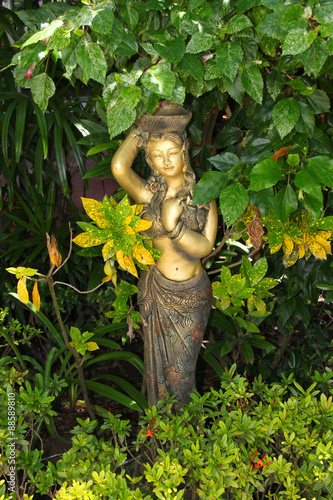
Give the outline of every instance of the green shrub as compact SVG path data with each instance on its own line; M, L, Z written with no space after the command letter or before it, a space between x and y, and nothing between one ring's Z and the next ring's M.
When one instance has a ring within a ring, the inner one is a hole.
M192 401L177 414L172 411L173 397L148 410L142 418L136 441L130 442L131 425L110 412L99 430L104 432L103 438L93 433L99 427L96 421L78 419L79 425L73 429L72 447L54 464L49 461L46 465L41 459L42 451L26 451L24 446L17 445L17 470L27 474L26 492L33 498L34 492L48 495L52 498L68 500L81 499L97 500L108 499L176 499L199 498L211 500L218 499L263 499L318 500L331 498L333 494L333 461L331 448L333 437L333 418L332 389L329 395L316 390L314 382L306 391L291 377L278 384L267 384L259 377L250 388L245 378L235 374L235 365L223 375L219 392L213 389L202 396L193 393ZM11 498L0 489L0 500ZM1 467L3 472L5 457L3 449ZM3 430L2 443L8 438ZM133 469L133 462L139 467ZM4 420L1 427L6 428Z

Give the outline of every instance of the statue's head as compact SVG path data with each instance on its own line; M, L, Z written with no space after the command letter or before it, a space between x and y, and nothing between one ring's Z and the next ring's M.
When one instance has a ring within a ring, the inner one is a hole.
M145 149L146 153L146 161L151 168L154 175L156 172L166 178L169 177L173 177L192 170L190 166L190 162L188 152L188 144L186 138L185 133L180 134L179 132L168 132L164 133L154 133L150 134L147 145Z
M137 123L144 132L149 136L145 147L147 164L152 168L153 176L156 172L164 177L172 176L181 172L192 171L190 164L188 153L188 143L186 139L185 127L191 119L192 113L184 109L181 105L164 100L159 102L152 116L147 114L141 116ZM173 163L175 168L170 167Z

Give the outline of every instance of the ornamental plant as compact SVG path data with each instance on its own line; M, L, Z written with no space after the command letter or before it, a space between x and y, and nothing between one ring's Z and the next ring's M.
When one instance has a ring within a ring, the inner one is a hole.
M102 1L86 2L76 5L61 2L46 4L38 11L38 21L31 10L16 13L29 29L14 45L18 50L11 62L16 84L30 88L33 99L45 114L57 88L52 72L53 67L74 86L78 80L88 87L94 83L97 90L95 99L101 125L107 126L109 139L123 140L121 136L141 114L153 112L159 99L169 99L191 109L193 116L188 132L192 145L199 145L192 153L200 178L194 193L194 203L204 203L219 198L224 234L219 233L215 251L208 261L210 272L221 273L221 265L241 266L243 254L267 258L271 263L277 257L285 268L267 278L279 279L290 274L287 270L303 259L312 267L312 259L331 260L331 238L333 231L331 196L333 164L331 98L332 93L333 35L330 0L297 0L293 3L271 0L249 0L222 2L195 0L157 0L132 2L119 0L111 3ZM114 150L120 142L98 142L97 130L92 130L85 138L95 147L93 153ZM226 259L225 248L242 239L247 247L238 246L235 259ZM135 271L131 261L117 249L121 266ZM104 174L109 167L106 161L94 171ZM110 262L105 266L110 277L116 276ZM281 284L277 291L279 300L284 300ZM326 276L323 284L331 285ZM239 266L234 275L241 274Z
M168 398L145 412L140 421L134 442L130 436L133 431L129 422L105 409L103 426L99 429L105 434L96 436L97 421L78 419L78 424L72 431L73 436L71 447L56 462L46 461L42 450L29 453L18 444L16 462L18 471L24 475L25 483L18 484L17 498L21 500L46 495L56 499L69 500L86 497L95 500L114 498L126 499L166 499L171 500L185 498L217 500L221 498L241 500L245 495L254 499L322 500L331 498L333 485L332 440L332 426L333 408L331 387L327 393L318 391L315 381L306 391L290 376L279 383L267 384L259 377L251 386L245 378L235 374L236 365L224 372L219 390L211 390L203 395L193 394L191 402L175 415L171 410L174 398ZM17 404L25 411L24 387L17 396ZM2 500L10 500L3 483L0 492ZM1 395L4 403L0 416L5 415L6 393L2 388ZM0 467L4 467L4 449L0 459ZM8 437L3 424L3 441ZM20 439L24 437L24 428L20 427ZM30 407L37 411L37 406L30 402Z

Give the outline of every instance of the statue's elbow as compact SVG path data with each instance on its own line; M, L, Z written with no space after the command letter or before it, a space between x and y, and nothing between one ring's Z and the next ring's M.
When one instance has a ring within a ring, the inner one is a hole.
M111 165L111 169L113 176L117 179L122 173L122 167L120 163L116 161L112 161Z

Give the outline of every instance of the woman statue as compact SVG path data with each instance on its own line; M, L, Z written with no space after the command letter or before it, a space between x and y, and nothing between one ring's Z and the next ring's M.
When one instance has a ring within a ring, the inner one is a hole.
M139 283L138 301L144 330L144 352L148 399L149 406L155 405L157 401L166 397L166 392L177 398L176 410L189 401L191 392L195 389L195 368L212 302L211 284L201 265L201 259L211 252L214 244L217 228L217 209L214 201L208 204L191 206L195 181L194 174L190 166L184 130L192 115L180 105L161 100L153 115L143 115L137 122L138 128L134 128L116 152L112 161L112 171L116 180L137 203L144 205L142 218L153 221L152 227L143 234L153 238L153 244L162 254L153 267L142 273ZM147 182L130 169L138 150L145 148L147 162L153 172Z

